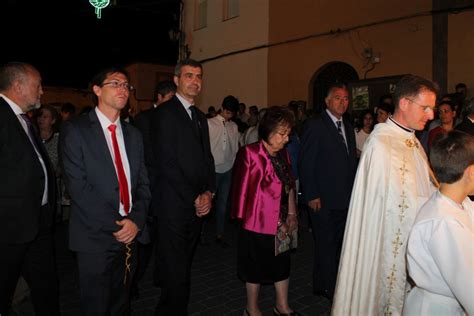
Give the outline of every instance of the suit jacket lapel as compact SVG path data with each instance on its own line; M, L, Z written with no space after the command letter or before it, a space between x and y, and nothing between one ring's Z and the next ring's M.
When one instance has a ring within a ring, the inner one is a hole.
M343 143L343 138L339 133L337 129L336 125L326 112L325 110L322 114L322 116L323 120L331 134L336 140L337 138L337 142L340 143L345 146Z
M175 99L178 114L181 119L182 120L186 122L185 124L192 132L198 142L200 142L201 141L199 135L197 135L194 127L194 123L188 113L184 106L176 96L172 97ZM196 112L198 121L199 121L201 125L203 123L199 120L199 116Z
M349 135L347 130L347 126L348 126L347 122L343 119L344 129L346 134L346 138L344 141L344 137L338 132L336 125L328 114L327 114L325 110L322 115L323 115L323 120L327 126L335 140L344 150L348 155L350 150L349 143ZM344 142L345 140L346 144Z
M133 187L134 180L136 173L134 167L133 169L134 164L132 162L135 156L132 155L134 155L134 151L132 149L132 142L130 133L128 123L121 121L122 132L123 134L127 158L129 163L130 173L130 178L131 176L130 182Z
M353 138L350 133L352 133L352 135L356 135L351 124L345 120L343 118L345 132L346 136L346 140L349 152L352 153L355 148L355 136Z
M18 118L13 111L10 106L4 99L0 97L1 103L2 106L6 107L8 117L9 115L11 120L16 131L21 135L20 137L24 143L28 145L32 152L36 155L36 153L27 134L18 119Z
M102 127L96 113L94 109L89 112L90 125L91 124L89 132L91 133L91 137L88 139L96 145L94 147L98 149L101 153L101 157L103 157L106 166L108 166L109 172L112 171L115 178L118 180L115 169L115 166L110 152L105 137Z

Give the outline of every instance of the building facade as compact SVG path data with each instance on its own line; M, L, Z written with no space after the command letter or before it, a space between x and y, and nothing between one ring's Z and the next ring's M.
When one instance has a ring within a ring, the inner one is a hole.
M200 107L204 109L211 105L218 106L225 95L232 94L248 105L256 104L260 107L286 104L291 100L306 100L309 107L318 107L322 101L318 93L322 84L331 80L348 81L396 76L410 73L422 76L438 82L443 93L454 91L455 84L461 82L466 83L472 97L474 88L474 29L471 24L474 19L474 0L420 0L416 1L350 0L345 1L311 0L228 0L219 1L191 0L184 2L183 29L186 35L183 43L192 58L202 61L204 68L204 87L200 99Z

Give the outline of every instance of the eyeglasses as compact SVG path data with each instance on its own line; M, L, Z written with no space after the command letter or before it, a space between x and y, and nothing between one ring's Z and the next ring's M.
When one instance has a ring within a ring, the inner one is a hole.
M134 89L134 87L127 82L111 81L109 82L104 83L100 86L102 87L106 85L111 85L109 86L115 89L122 88L123 88L129 91L135 90Z
M411 99L407 98L406 99L408 100L413 103L414 103L422 108L422 109L425 113L429 113L433 111L435 111L435 107L432 107L428 105L423 105Z

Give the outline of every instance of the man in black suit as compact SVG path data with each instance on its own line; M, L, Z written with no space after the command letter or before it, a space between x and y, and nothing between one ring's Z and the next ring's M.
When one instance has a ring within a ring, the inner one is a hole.
M64 123L61 135L61 152L66 186L71 198L71 213L69 229L70 247L77 255L82 314L94 316L99 315L127 315L130 311L129 299L130 281L136 267L136 240L148 237L140 233L144 226L150 199L149 183L145 165L142 137L138 130L120 119L120 112L127 103L131 88L126 72L116 68L108 68L99 73L92 79L92 88L96 99L97 107L89 112Z
M332 300L336 281L339 260L351 192L356 170L356 155L354 130L348 119L342 118L348 107L349 100L347 88L341 84L337 84L330 87L325 101L327 108L319 117L307 122L302 135L300 148L299 173L303 196L311 211L312 230L315 246L313 277L313 290L315 294L325 296Z
M177 86L177 93L172 99L164 103L154 110L152 121L152 130L153 168L156 172L152 194L153 198L152 202L154 215L157 217L158 229L156 244L156 283L163 290L156 311L156 315L171 315L175 316L186 315L190 292L190 273L192 260L201 230L202 217L209 213L212 203L212 198L215 187L214 161L210 149L208 126L206 116L194 106L194 99L200 93L202 81L202 65L194 60L184 60L175 67L174 81Z
M176 94L176 86L173 81L168 80L158 82L155 88L155 100L151 108L141 112L135 116L133 125L139 129L142 134L143 138L145 157L145 162L150 179L153 179L154 172L152 168L153 158L150 135L150 128L153 110L161 104L171 99ZM154 246L154 242L156 234L156 224L155 217L149 214L146 225L150 238L150 243L146 244L138 243L138 263L137 270L132 282L132 298L138 298L139 296L138 283L145 273L149 261L152 255ZM153 187L153 183L150 183L151 190Z
M456 126L455 129L462 131L474 136L474 98L471 98L471 99L466 105L464 109L465 115L466 115L461 123Z
M58 315L59 311L57 278L55 268L52 227L54 222L55 200L55 179L48 156L29 118L25 113L38 107L43 93L40 74L32 65L14 62L0 67L0 173L2 177L0 184L0 220L3 224L0 230L0 315L7 315L18 278L21 274L28 284L31 291L31 297L36 315Z

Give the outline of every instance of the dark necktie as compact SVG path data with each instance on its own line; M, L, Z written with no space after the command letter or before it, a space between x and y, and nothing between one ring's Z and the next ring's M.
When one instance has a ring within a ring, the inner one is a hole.
M201 132L200 125L197 114L197 110L195 106L190 106L189 108L191 112L191 115L194 129L200 140L202 141L201 138Z
M108 128L111 133L113 147L116 167L118 176L119 187L120 195L120 200L124 207L124 211L128 216L130 206L129 193L128 184L123 165L118 144L116 134L116 124L111 124Z
M34 130L30 119L28 115L23 113L24 114L20 114L22 118L25 122L27 124L28 134L29 137L31 142L35 149L38 154L41 155L41 152L38 143L38 136L37 138L36 133Z
M340 134L343 142L347 149L347 146L344 136L342 129L342 121L338 120L339 121L336 121L338 133Z

